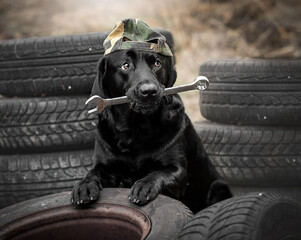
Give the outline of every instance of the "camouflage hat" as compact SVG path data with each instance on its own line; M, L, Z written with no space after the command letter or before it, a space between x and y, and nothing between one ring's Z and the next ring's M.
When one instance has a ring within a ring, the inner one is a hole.
M105 40L103 46L104 44L105 51L104 55L120 50L133 48L142 51L146 51L159 53L166 56L173 56L173 55L166 41L165 37L161 34L153 30L146 24L142 21L138 19L126 19L117 23L115 27Z

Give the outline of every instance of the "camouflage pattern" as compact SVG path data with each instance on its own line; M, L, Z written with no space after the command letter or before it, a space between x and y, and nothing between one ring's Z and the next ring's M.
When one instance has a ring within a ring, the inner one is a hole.
M105 52L104 55L120 50L128 49L133 48L137 50L143 51L154 52L167 56L173 56L173 55L166 41L165 37L161 34L153 30L146 24L142 21L138 19L126 19L117 23L115 27L105 40L103 45L104 45Z

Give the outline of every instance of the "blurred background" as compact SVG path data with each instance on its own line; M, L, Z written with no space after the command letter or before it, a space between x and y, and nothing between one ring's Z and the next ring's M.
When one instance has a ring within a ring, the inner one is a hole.
M78 33L111 31L117 21L127 18L139 18L154 28L164 28L170 30L174 36L176 53L178 78L176 85L192 82L198 74L200 64L210 59L229 58L301 58L301 0L295 0L166 0L154 0L150 1L142 0L30 0L0 0L0 40L16 38L24 38L38 36L62 35ZM193 121L198 120L200 116L197 92L181 93L188 114Z

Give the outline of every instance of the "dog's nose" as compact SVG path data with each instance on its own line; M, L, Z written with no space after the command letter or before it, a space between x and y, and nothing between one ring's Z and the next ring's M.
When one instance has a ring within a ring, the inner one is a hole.
M145 83L141 84L139 88L139 93L142 95L140 96L147 97L152 97L156 96L158 91L158 87L153 83Z

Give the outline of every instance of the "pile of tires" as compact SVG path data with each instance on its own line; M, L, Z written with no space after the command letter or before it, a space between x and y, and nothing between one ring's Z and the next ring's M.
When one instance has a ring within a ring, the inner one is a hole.
M96 115L88 115L88 110L85 106L85 102L89 96L96 74L97 63L104 53L103 42L108 33L89 33L64 36L42 37L23 39L9 40L0 42L0 95L4 96L0 98L0 208L35 197L71 190L75 183L81 179L92 166L92 161L96 124ZM174 45L172 34L164 29L156 29L166 37L168 43L172 50Z
M238 195L255 191L271 191L291 195L295 198L301 199L301 81L301 60L235 60L230 59L226 60L208 61L201 65L200 74L208 77L210 84L209 89L200 93L200 109L202 114L208 121L196 122L195 126L207 152L217 171L229 184L234 194Z

